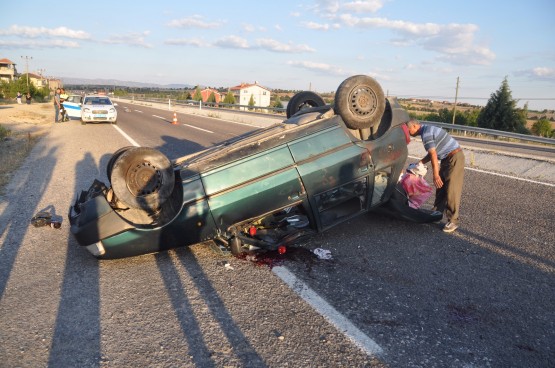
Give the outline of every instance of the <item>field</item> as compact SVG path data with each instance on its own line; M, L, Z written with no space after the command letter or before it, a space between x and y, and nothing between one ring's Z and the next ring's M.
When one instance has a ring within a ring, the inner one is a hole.
M29 105L24 104L0 105L0 158L0 196L3 192L3 188L9 181L14 170L18 168L21 164L38 139L43 135L47 133L54 119L54 109L52 103L37 103Z

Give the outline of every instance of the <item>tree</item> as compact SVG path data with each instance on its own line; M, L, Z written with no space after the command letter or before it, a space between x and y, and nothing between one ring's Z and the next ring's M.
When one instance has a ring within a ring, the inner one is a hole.
M202 100L202 96L201 91L199 86L196 87L192 100L193 99L195 101L200 101Z
M507 77L505 77L499 89L491 95L485 107L478 116L477 123L479 127L504 131L522 133L529 133L525 126L526 122L525 111L519 110L516 106L517 101L512 98L511 92L508 84Z
M553 136L553 131L551 125L551 124L546 118L542 118L533 124L531 129L534 134L540 136L549 138Z
M216 100L215 93L212 91L207 99L207 101L205 102L215 104L216 102Z
M249 102L248 101L249 110L252 110L252 106L253 108L255 104L254 98L255 97L251 94Z
M228 104L235 104L236 102L235 98L232 92L230 91L228 91L223 101L223 103Z
M272 106L275 108L283 108L283 104L281 102L280 98L278 94L276 94L276 97L274 102Z

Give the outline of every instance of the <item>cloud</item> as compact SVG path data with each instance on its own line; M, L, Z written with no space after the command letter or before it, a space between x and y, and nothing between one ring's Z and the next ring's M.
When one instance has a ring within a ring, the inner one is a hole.
M350 1L328 0L317 0L311 10L323 16L333 18L337 13L342 12L369 13L374 13L383 7L384 0L366 0Z
M250 48L247 40L238 36L230 35L232 36L227 36L218 40L213 43L214 46L223 47L221 48L243 49L248 49Z
M183 39L170 39L165 41L164 43L169 45L186 46L205 47L210 47L210 44L209 44L202 40L197 38L187 38Z
M48 40L34 41L36 40L20 41L22 40L14 41L0 40L0 47L8 49L32 49L55 48L79 48L80 46L78 42L65 40L54 39L52 40Z
M15 36L26 38L37 38L60 37L75 39L87 40L92 37L86 32L78 30L73 30L63 26L55 28L37 27L20 26L16 25L11 25L8 29L0 30L0 35Z
M152 48L153 46L145 42L145 37L151 33L149 31L145 31L141 33L133 32L127 34L121 35L115 35L103 41L103 43L110 44L122 44L131 46L135 46L147 48Z
M367 0L365 1L356 1L348 2L344 3L341 7L342 10L353 11L357 13L374 13L383 7L383 0Z
M356 74L345 70L340 67L333 65L324 63L320 63L308 61L288 61L287 64L288 65L315 72L322 73L326 75L347 76Z
M294 45L290 43L285 44L275 40L266 38L264 39L257 39L256 42L257 46L262 49L274 52L289 53L297 53L312 52L317 51L307 45L302 44L298 45Z
M283 43L273 39L265 38L257 39L254 44L251 45L247 39L234 35L230 35L217 40L211 43L198 39L167 39L164 43L169 45L184 46L207 47L217 47L231 49L253 50L258 49L281 53L297 53L314 52L316 50L307 45L303 44L298 45L290 43Z
M221 27L224 23L223 21L219 21L211 22L204 21L203 17L199 15L194 15L189 17L178 19L171 20L167 25L173 28L180 28L189 29L193 28L208 29L216 29Z
M537 67L532 69L532 74L538 77L544 78L555 79L555 68L541 67Z
M390 20L386 18L372 17L357 17L350 14L340 14L337 19L344 25L350 27L373 29L378 28L389 29L398 33L400 37L391 41L398 46L407 46L415 44L420 46L428 50L437 52L441 54L437 59L455 64L465 64L488 65L495 59L495 55L488 47L475 44L474 37L478 30L478 26L471 24L457 24L453 23L444 25L433 23L416 23L399 20Z
M524 76L530 79L551 82L555 82L555 68L543 67L536 67L531 69L527 70L518 71L514 73L517 76Z

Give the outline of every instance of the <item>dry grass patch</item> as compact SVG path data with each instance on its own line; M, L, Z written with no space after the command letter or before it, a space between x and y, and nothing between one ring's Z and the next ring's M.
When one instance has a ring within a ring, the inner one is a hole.
M52 104L45 104L19 105L8 105L0 106L0 194L4 194L5 187L11 179L14 171L18 169L38 140L47 133L53 119L53 109Z

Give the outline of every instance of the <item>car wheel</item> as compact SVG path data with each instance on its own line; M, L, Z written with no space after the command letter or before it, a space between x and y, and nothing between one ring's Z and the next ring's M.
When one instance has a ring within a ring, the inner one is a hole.
M371 77L364 75L357 75L344 80L336 91L334 108L336 113L340 115L348 128L353 129L361 129L370 128L380 122L385 109L385 99L383 91L379 83Z
M112 123L113 125L117 125L117 121L113 121Z
M114 153L108 162L106 170L107 176L109 180L111 177L113 166L116 160L124 153L130 149L134 148L134 146L126 146L119 149L115 152Z
M287 118L289 118L299 111L306 108L314 107L318 107L325 106L326 104L322 97L314 92L308 91L303 91L294 95L290 100L287 106L286 112Z
M81 119L81 124L84 125L86 125L86 122L82 120Z
M134 147L124 151L114 162L111 171L110 179L114 193L119 200L131 208L136 208L151 212L157 211L160 207L171 195L174 185L174 174L172 165L169 159L163 154L156 149L145 147Z

